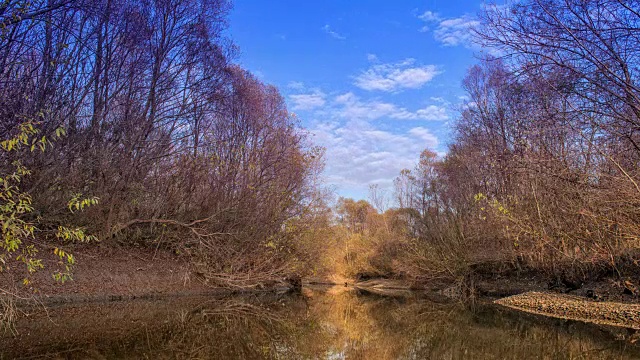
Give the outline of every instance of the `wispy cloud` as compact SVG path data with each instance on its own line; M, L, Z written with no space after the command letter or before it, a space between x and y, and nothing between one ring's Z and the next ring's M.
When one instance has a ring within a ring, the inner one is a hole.
M427 147L433 150L438 144L438 140L436 136L428 129L423 127L417 127L410 129L408 133L419 139L423 140Z
M431 120L435 120L437 121L442 120L446 120L449 118L446 111L445 107L441 106L433 105L428 105L427 107L418 110L415 114L417 119Z
M335 105L335 113L339 118L348 119L360 119L373 120L381 118L387 118L399 120L431 120L435 121L446 120L449 118L445 106L431 105L424 108L412 111L394 104L377 100L362 100L352 93L349 92L338 96L334 99Z
M440 15L434 12L430 11L425 11L425 12L418 16L418 18L424 21L429 22L436 21L440 21L441 19Z
M430 81L437 75L442 72L434 65L417 65L415 59L410 58L396 63L392 63L376 64L354 77L354 85L362 89L370 91L378 90L379 91L393 92L405 89L418 89Z
M366 196L367 189L370 184L378 184L383 189L391 192L393 180L403 168L410 168L414 166L421 151L427 148L436 150L440 143L438 137L425 125L411 126L412 122L403 121L447 120L448 116L445 106L432 104L414 111L392 103L377 99L362 99L353 93L349 92L331 96L317 89L310 93L291 95L287 99L294 110L308 110L305 116L322 120L310 121L309 129L313 136L313 142L327 149L325 174L327 183L337 186L342 193L346 192L356 196ZM402 125L394 126L392 131L385 127L383 122L371 121L381 119L402 121Z
M416 127L400 132L392 132L380 129L365 121L352 120L345 123L335 123L318 122L311 130L317 143L326 147L328 161L326 171L327 180L345 190L366 194L366 190L369 184L376 183L390 191L393 180L403 168L413 168L421 151L427 148L434 149L440 144L438 138L425 127Z
M308 110L312 110L324 106L326 102L325 98L326 96L322 91L317 90L312 93L306 94L300 94L290 95L289 98L293 106L292 107L293 110L301 110L305 111Z
M477 28L480 24L479 19L467 14L454 18L443 18L438 14L431 11L427 11L417 17L427 23L418 31L425 32L429 31L431 26L435 26L433 33L435 40L441 43L445 46L455 46L462 45L468 47L472 47L472 29Z
M294 90L301 91L305 89L305 86L303 82L297 81L290 81L287 85L287 87Z
M330 25L327 24L321 28L326 33L330 35L332 37L339 40L346 40L346 36L343 35L331 29Z
M467 15L457 18L442 20L434 32L434 36L436 40L442 43L446 46L468 45L471 43L472 33L472 29L477 27L480 23L477 19Z

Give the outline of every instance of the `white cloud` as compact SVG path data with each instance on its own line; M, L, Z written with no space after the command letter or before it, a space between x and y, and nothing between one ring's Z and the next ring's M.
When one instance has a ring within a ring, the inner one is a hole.
M335 31L331 29L331 28L327 23L322 29L324 32L328 34L332 37L339 40L346 40L346 36L342 35Z
M439 21L441 20L441 17L437 13L430 11L425 11L424 13L418 16L418 18L426 22Z
M438 142L438 141L437 137L430 132L427 128L421 127L416 127L409 130L409 133L417 138L421 139L428 145L427 147L431 149L433 149L437 146Z
M403 168L413 168L418 160L420 153L425 149L437 150L440 144L439 139L431 131L431 125L412 126L411 122L397 122L393 124L388 121L371 121L376 119L403 120L446 120L448 117L445 105L434 103L417 110L413 110L379 99L363 99L351 92L334 95L326 95L318 90L308 97L295 98L308 100L317 95L322 95L323 106L308 114L323 120L311 121L308 128L313 135L313 143L326 148L326 165L324 177L327 184L336 186L340 194L360 198L366 198L369 184L378 184L382 190L391 193L393 189L393 180Z
M303 82L295 81L290 81L287 85L288 88L295 90L301 91L305 89L305 86Z
M420 109L416 112L416 116L418 119L431 120L447 120L448 116L446 110L443 106L430 105L422 109Z
M370 62L376 62L378 61L378 57L374 54L369 53L368 55L367 53L367 60Z
M415 111L411 111L393 104L377 100L362 100L352 93L349 92L335 97L335 113L338 117L346 119L359 119L374 120L380 118L388 118L400 120L431 120L438 121L449 119L445 106L429 105L424 108Z
M446 46L454 46L463 45L471 48L472 38L472 29L477 28L481 23L474 17L468 14L455 18L449 18L443 19L437 14L430 11L425 12L417 17L428 24L419 29L419 31L426 32L430 30L429 26L433 24L436 26L433 32L434 39Z
M403 132L392 132L377 128L365 121L351 120L343 124L336 122L330 123L322 122L315 125L311 130L314 135L314 141L327 149L327 161L325 173L328 182L338 186L341 191L347 190L365 196L369 185L375 183L379 184L383 190L392 190L392 184L393 180L403 168L413 168L418 159L420 152L426 148L435 149L439 144L437 137L424 127L415 127Z
M380 64L373 65L354 78L354 85L362 89L371 91L376 90L389 92L398 91L402 89L418 89L430 81L437 75L441 73L435 65L416 65L414 59L406 59L400 62Z
M462 109L465 110L469 109L473 109L477 108L477 103L473 101L469 101L462 104Z
M312 110L316 108L324 106L326 102L324 93L320 91L316 91L309 94L300 94L290 95L289 98L291 101L293 110Z
M472 35L472 29L477 27L480 23L478 20L467 15L457 18L449 19L441 21L436 30L434 30L434 38L446 46L469 45L471 43Z

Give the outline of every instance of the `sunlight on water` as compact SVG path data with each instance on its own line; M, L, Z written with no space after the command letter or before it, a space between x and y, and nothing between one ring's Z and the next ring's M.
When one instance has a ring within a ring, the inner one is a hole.
M551 320L517 313L486 304L470 307L421 295L401 293L396 296L380 296L344 287L322 288L304 288L302 294L266 294L213 298L178 298L150 301L136 301L52 307L48 316L37 311L19 323L17 336L4 335L0 343L0 358L65 358L69 359L140 358L283 359L630 359L640 357L640 348L623 339L630 336L627 331L589 325L575 322Z

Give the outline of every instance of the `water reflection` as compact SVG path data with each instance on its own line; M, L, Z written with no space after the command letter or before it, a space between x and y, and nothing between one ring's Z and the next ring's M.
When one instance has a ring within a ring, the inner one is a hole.
M417 294L375 294L339 287L329 288L305 288L303 294L266 294L220 298L185 298L55 307L49 310L49 315L38 311L18 324L19 336L4 335L0 340L0 358L111 359L115 358L184 359L318 359L623 359L640 358L640 349L628 341L618 339L628 337L627 332L566 321L548 320L480 304L471 311L463 305L426 298Z

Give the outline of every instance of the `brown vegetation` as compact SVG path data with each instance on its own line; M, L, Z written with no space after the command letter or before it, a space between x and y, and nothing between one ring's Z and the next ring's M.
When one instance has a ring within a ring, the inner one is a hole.
M27 277L41 265L34 251L58 251L72 247L53 234L63 225L96 237L103 245L125 252L133 245L174 252L188 258L209 286L251 286L287 276L300 276L307 269L301 265L313 253L300 240L314 225L316 198L316 177L322 167L322 151L311 144L276 88L259 81L256 77L232 63L236 49L225 33L230 3L224 0L163 0L140 2L121 0L89 1L48 0L27 2L9 0L0 5L0 138L4 151L0 151L0 177L14 180L10 192L2 193L3 225L12 225L14 219L34 230L18 234L20 226L3 227L4 248L0 248L0 290L7 293L15 284L6 274L7 267L20 267ZM42 145L43 152L35 151L30 144ZM18 168L20 177L9 177Z
M319 183L323 150L313 146L277 90L233 63L236 48L226 36L226 17L231 4L224 0L158 0L142 2L123 0L9 0L0 5L0 220L3 229L0 253L0 293L12 295L15 286L32 285L28 277L43 266L36 251L53 252L62 268L55 280L69 280L76 259L68 253L70 240L100 240L104 247L127 253L133 246L179 255L207 286L258 287L286 278L297 287L303 274L361 280L376 277L402 277L417 282L455 282L469 287L475 274L530 273L544 276L550 286L571 290L600 277L614 277L630 295L637 296L640 277L640 111L638 24L640 17L637 5L618 0L568 1L527 0L504 7L489 7L482 13L483 25L476 40L494 51L469 70L462 86L468 95L454 124L455 133L445 157L425 149L414 169L403 169L395 181L393 200L373 185L369 202L340 198L332 212ZM18 267L26 279L8 270Z
M468 97L455 124L455 136L444 158L425 150L414 169L403 170L395 182L398 209L381 215L386 226L402 218L403 229L384 235L384 242L375 236L363 248L368 248L369 257L362 269L373 266L377 272L403 274L420 281L442 278L465 280L469 274L480 270L494 272L506 266L519 274L527 271L541 274L550 281L550 287L577 288L584 282L606 276L638 286L640 271L640 166L640 96L638 66L639 47L637 25L640 21L637 5L621 1L547 1L531 0L504 7L488 7L482 15L484 25L476 34L479 43L492 48L496 56L486 58L470 69L463 83ZM393 259L378 265L379 251ZM375 220L360 228L370 229ZM388 248L389 242L401 245Z

